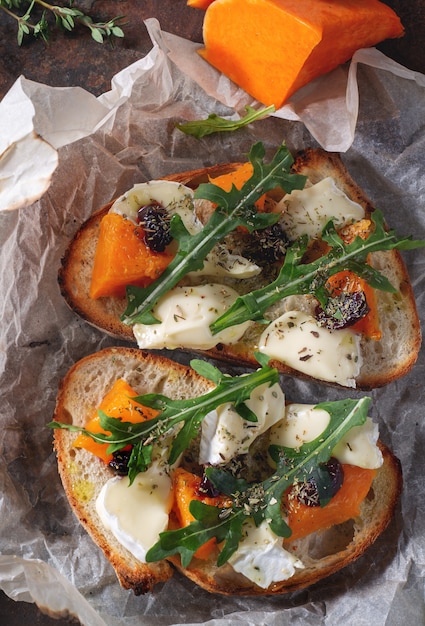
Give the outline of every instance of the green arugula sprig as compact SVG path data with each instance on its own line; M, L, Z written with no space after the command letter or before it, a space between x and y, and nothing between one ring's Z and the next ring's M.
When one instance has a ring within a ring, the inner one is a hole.
M248 399L255 388L265 383L274 384L280 380L277 370L268 366L264 355L256 355L263 367L247 375L232 376L226 375L210 363L195 359L189 364L196 372L215 383L215 388L202 396L183 400L173 400L161 394L143 394L133 399L143 405L160 411L157 417L138 423L132 423L109 417L104 412L99 411L100 423L103 429L111 434L93 433L81 427L54 421L47 424L51 428L57 428L84 433L97 442L109 444L107 451L110 455L128 445L133 446L129 462L129 478L131 483L139 472L145 471L151 463L154 444L159 443L170 435L172 439L169 451L168 461L170 465L176 462L182 452L188 448L192 440L198 433L203 419L209 412L230 401L242 418L251 421L257 421L256 417L244 403Z
M287 249L285 259L278 276L274 281L264 287L237 298L233 305L210 325L211 332L215 334L231 326L250 320L262 323L270 323L264 317L265 310L278 301L290 295L309 294L315 296L324 309L330 296L325 286L329 277L343 270L350 270L367 282L371 287L389 292L397 292L385 276L366 262L369 253L387 250L407 250L425 246L425 241L414 240L410 237L398 237L394 230L386 231L382 212L376 209L371 216L374 226L370 235L365 240L358 236L350 243L345 243L338 233L332 221L328 222L322 233L322 238L330 247L329 252L311 263L302 263L302 259L307 249L308 241L307 236L302 236Z
M207 223L198 234L192 235L186 229L180 216L176 214L171 218L171 234L179 244L177 254L158 279L145 288L127 286L127 307L120 320L127 324L154 324L159 322L152 313L153 308L160 298L176 285L187 273L201 269L207 255L218 242L239 226L244 226L250 231L264 228L276 222L279 215L271 213L258 213L254 204L264 193L277 187L281 187L288 193L295 189L303 189L307 177L289 173L294 159L285 145L280 146L270 163L264 163L265 149L261 143L256 143L251 149L249 158L253 166L253 175L239 190L233 185L229 193L212 183L201 184L195 192L195 197L210 200L218 206Z
M275 111L275 106L273 105L258 110L248 105L245 108L246 114L237 120L232 120L221 117L216 114L210 114L207 119L191 121L179 124L175 124L177 128L186 134L193 136L198 139L211 134L219 132L232 132L241 128L257 120L263 119Z
M53 5L42 0L0 0L0 9L17 21L18 29L17 36L18 44L21 45L25 36L32 35L36 37L40 37L47 42L50 34L50 27L45 14L50 13L54 16L56 24L69 31L73 30L77 24L81 24L90 29L92 38L99 43L103 43L104 38L116 37L121 38L125 36L121 27L124 16L118 16L106 22L94 22L92 18L76 8L72 8L72 0L67 7ZM34 19L34 10L39 7L42 9L41 15ZM17 15L16 10L25 10L22 15Z
M183 568L187 567L195 553L205 542L213 538L223 545L217 561L218 566L223 565L236 550L242 537L243 523L250 517L258 527L264 520L269 520L271 530L277 535L285 538L290 537L291 531L282 516L281 506L282 498L286 489L296 482L302 482L313 475L322 476L317 470L321 465L329 460L332 451L338 442L348 430L365 422L370 401L370 397L357 400L346 399L341 401L321 403L316 406L329 412L330 421L326 429L319 437L296 450L272 445L270 452L276 464L276 470L266 481L250 484L242 479L237 479L225 471L215 467L206 468L206 474L215 487L230 498L231 506L224 508L215 507L198 501L191 501L190 511L196 520L186 527L161 533L159 540L148 552L146 557L148 562L158 561L176 554L180 555Z

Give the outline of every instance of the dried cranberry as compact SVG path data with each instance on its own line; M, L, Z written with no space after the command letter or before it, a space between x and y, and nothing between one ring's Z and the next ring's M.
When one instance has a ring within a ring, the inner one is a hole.
M199 495L203 497L217 497L220 493L215 487L211 481L204 472L198 490Z
M138 220L144 231L144 240L146 245L152 250L158 252L163 252L167 245L171 244L172 238L170 231L170 216L165 208L160 203L152 202L151 204L140 207L138 211Z
M243 252L251 261L270 264L280 260L285 255L288 244L288 240L285 233L279 223L276 223L263 229L254 231L249 235L247 250Z
M320 506L320 500L316 482L314 478L312 478L298 486L297 495L298 500L303 504L311 507ZM332 497L338 492L342 485L343 481L343 471L340 462L332 456L327 463L321 466L325 468L329 475L330 481L330 497Z
M131 450L121 450L113 453L113 458L108 465L111 470L116 474L120 476L124 476L128 475L128 464L131 454Z
M337 296L329 298L324 310L320 305L316 308L315 316L320 324L331 330L336 330L345 328L354 324L364 317L370 311L364 291L357 291L353 292L344 292Z

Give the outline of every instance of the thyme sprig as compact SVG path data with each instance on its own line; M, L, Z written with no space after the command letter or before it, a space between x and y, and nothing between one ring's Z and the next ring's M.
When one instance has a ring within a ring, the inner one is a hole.
M69 6L63 6L53 5L43 0L0 0L0 9L16 20L18 28L17 35L18 44L21 45L25 37L29 35L42 38L47 43L50 33L50 27L46 17L49 13L54 16L56 25L70 31L74 29L76 25L80 24L90 29L92 38L99 43L103 43L104 39L114 37L123 38L124 34L122 29L124 16L118 16L106 22L94 22L90 16L85 14L80 10L72 6L73 2L70 0ZM35 16L35 9L41 9L41 15ZM18 15L17 11L24 11L22 15Z
M195 520L185 527L161 533L159 540L148 552L146 558L148 562L160 560L176 554L180 555L183 567L187 567L195 553L204 543L213 538L222 546L217 562L218 566L223 565L237 549L243 534L242 530L244 522L250 517L258 527L264 520L269 520L271 530L279 536L287 538L291 536L291 530L283 518L281 504L284 493L292 484L303 481L312 475L321 476L317 471L320 466L328 461L335 446L348 430L365 422L371 398L363 398L359 400L347 399L340 401L322 403L315 406L326 411L330 414L329 424L320 436L296 450L278 446L271 446L270 453L276 464L276 471L264 481L250 484L217 467L210 467L205 470L209 479L217 489L231 500L231 505L225 508L216 507L199 501L192 501L189 509Z

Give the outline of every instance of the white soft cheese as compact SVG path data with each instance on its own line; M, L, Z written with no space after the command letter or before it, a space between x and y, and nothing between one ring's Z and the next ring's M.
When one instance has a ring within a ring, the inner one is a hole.
M339 442L332 452L332 456L336 457L340 462L353 465L367 469L377 469L382 465L383 461L382 453L376 444L379 436L379 429L377 424L372 419L368 418L363 425L354 427L348 431L344 437Z
M342 329L333 332L318 324L314 317L306 313L298 311L288 311L271 323L262 334L259 343L260 351L298 371L317 379L337 383L347 387L356 387L355 380L360 371L362 360L360 350L360 339L358 335L348 329Z
M140 207L148 205L154 202L160 203L167 211L170 215L179 214L188 231L192 234L198 232L202 226L194 211L193 197L194 193L190 188L177 182L160 180L155 180L144 183L140 183L135 185L122 196L115 201L111 207L110 212L118 213L137 223L137 213Z
M159 533L167 530L172 500L172 485L171 480L161 461L157 460L153 462L146 472L138 474L130 486L128 477L113 477L103 487L96 501L96 508L103 525L112 532L118 541L134 555L140 562L146 562L146 552L158 541Z
M315 405L295 403L287 405L284 417L270 429L270 443L273 444L295 449L317 438L327 427L330 421L330 416L328 412L322 409L315 408Z
M240 255L230 253L224 244L220 244L215 246L211 252L209 253L204 261L204 265L202 269L189 274L193 275L226 276L241 279L246 279L260 274L262 270L259 266Z
M251 323L247 322L230 327L215 335L211 333L209 326L223 313L231 306L238 296L237 292L229 287L217 284L208 284L200 286L177 286L162 297L153 310L153 315L162 323L149 325L135 324L133 330L139 348L172 349L179 348L210 349L219 343L232 344L240 339Z
M243 529L244 535L237 549L230 558L229 562L234 569L262 588L267 588L273 583L291 578L295 573L296 569L304 568L303 563L296 557L282 547L282 538L274 534L270 528L268 520L265 520L258 528L251 521L245 523Z
M232 404L228 403L211 412L203 419L202 426L199 457L199 463L215 465L228 462L237 455L247 453L250 446L255 439L283 417L285 413L285 397L280 385L276 383L271 386L265 384L258 387L253 391L250 398L245 403L257 417L257 422L246 421L235 410Z
M335 226L340 227L357 221L364 218L364 209L359 204L352 201L337 187L332 179L328 177L313 185L300 190L295 190L284 196L275 209L282 212L280 222L290 240L294 240L305 233L311 238L317 238L321 233L328 220L333 219Z
M295 449L318 438L327 427L330 421L330 416L328 412L314 405L293 403L288 405L284 418L274 425L269 432L269 445L277 445ZM383 461L382 454L377 445L378 435L378 425L368 417L363 425L352 427L338 443L332 451L331 456L335 457L340 463L353 465L367 469L376 469L380 467Z
M196 214L194 206L193 190L177 182L161 180L154 180L146 183L140 183L135 185L122 196L115 201L111 207L110 212L118 213L137 223L137 214L140 207L156 202L160 203L167 211L170 216L177 214L181 217L183 223L190 234L194 235L202 231L203 225ZM261 268L241 255L231 254L223 243L215 246L207 256L205 260L203 269L191 273L196 275L229 276L244 279L257 275L261 272Z

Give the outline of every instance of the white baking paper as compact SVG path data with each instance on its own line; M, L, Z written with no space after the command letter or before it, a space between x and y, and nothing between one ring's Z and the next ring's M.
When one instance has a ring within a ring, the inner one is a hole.
M151 91L154 105L161 107L173 93L168 72L168 60L194 81L211 97L229 108L222 113L231 119L243 116L247 105L259 108L263 106L197 55L200 45L170 34L161 32L157 20L152 18L145 21L154 46L146 57L124 69L112 78L110 91L97 98L80 88L51 88L20 77L0 104L0 211L11 210L27 205L41 197L48 186L57 165L57 149L92 134L95 130L112 128L119 109L129 100L136 101L135 85L145 96L144 80L157 81L157 93ZM424 86L424 76L401 66L373 48L356 51L351 62L312 82L298 91L274 116L287 120L302 122L314 139L327 151L346 152L352 144L357 121L359 103L357 68L359 63L391 73ZM196 119L196 107L191 111L195 116L187 119Z
M409 72L373 51L361 51L357 68L351 66L359 96L358 109L350 86L351 120L344 125L341 105L346 98L333 86L333 101L308 103L309 90L289 105L290 111L258 122L233 134L217 134L197 140L176 130L175 122L203 118L212 113L227 116L239 115L221 94L235 96L235 88L220 76L210 95L185 68L198 62L193 45L161 31L155 19L147 23L154 44L151 53L113 78L110 91L97 99L80 89L56 90L20 78L0 106L0 126L5 102L9 124L0 131L3 149L39 136L53 149L50 173L41 172L38 181L47 181L37 200L26 188L28 165L19 177L22 193L20 211L3 204L0 219L0 391L2 402L0 422L0 588L17 600L33 600L42 608L58 615L67 610L87 626L104 623L108 626L251 625L359 625L393 626L424 623L425 525L424 505L425 445L425 362L423 349L414 369L405 378L372 393L372 415L380 422L381 438L394 449L402 464L405 483L400 505L388 530L362 558L338 574L305 591L274 598L213 597L178 574L147 596L137 597L120 587L111 566L73 517L60 483L52 446L52 433L45 427L52 417L58 385L69 367L81 357L115 342L68 311L57 284L57 274L65 248L78 227L93 211L134 184L174 172L245 158L253 143L261 140L270 156L284 140L293 151L311 145L335 146L335 138L328 139L325 127L340 134L348 170L399 233L425 239L425 174L423 161L425 105L424 76ZM347 397L346 391L284 379L283 384L289 400L311 402ZM416 250L405 254L423 325L425 313L424 251ZM77 107L84 101L87 118L72 119L57 108ZM323 110L333 123L322 123L323 142L311 126ZM11 102L16 102L19 123L14 119ZM51 106L51 115L42 115L42 107ZM337 72L347 78L347 67ZM40 575L50 584L38 584Z

